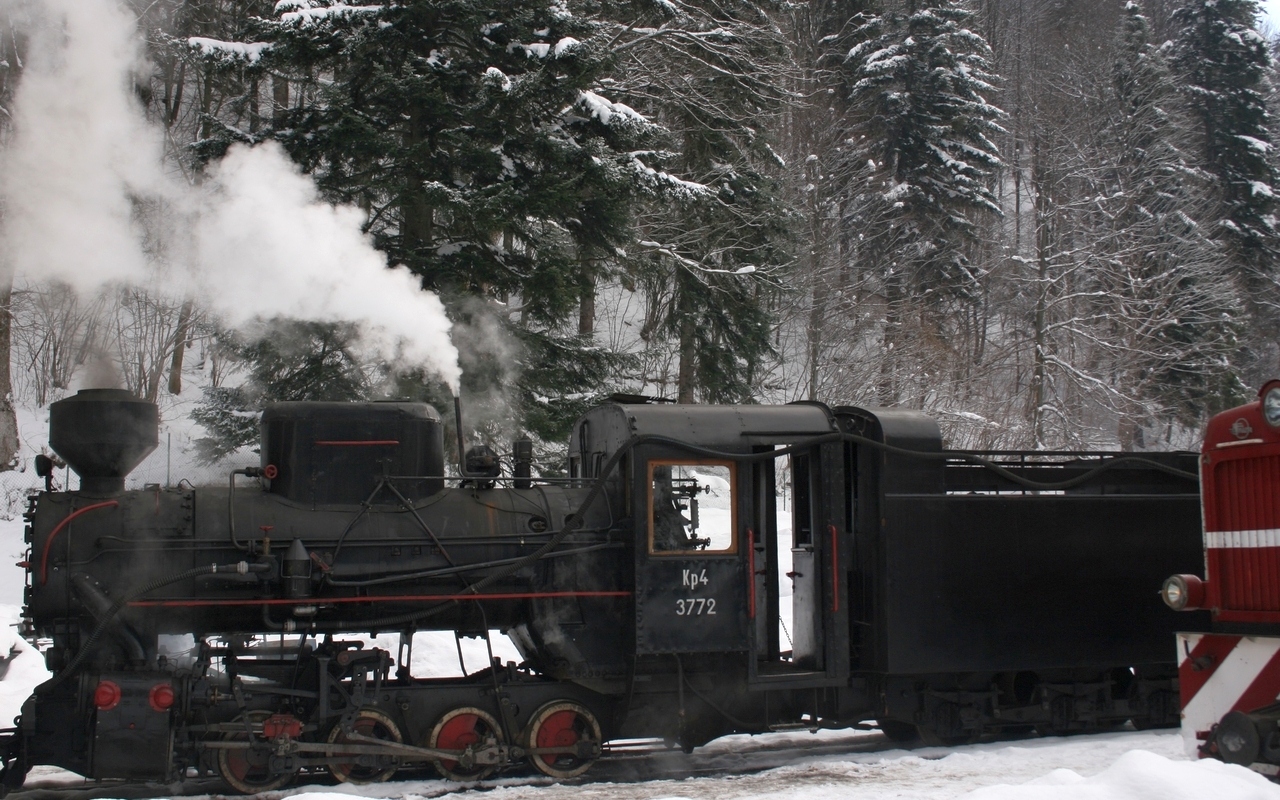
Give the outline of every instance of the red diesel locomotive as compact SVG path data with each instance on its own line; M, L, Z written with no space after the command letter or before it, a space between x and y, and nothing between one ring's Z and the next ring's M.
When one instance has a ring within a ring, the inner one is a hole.
M1209 632L1177 634L1182 730L1191 752L1247 766L1272 777L1280 774L1280 503L1280 382L1280 378L1264 384L1256 402L1218 414L1209 422L1200 460L1206 577L1175 575L1165 581L1161 595L1174 610L1209 609L1212 621Z

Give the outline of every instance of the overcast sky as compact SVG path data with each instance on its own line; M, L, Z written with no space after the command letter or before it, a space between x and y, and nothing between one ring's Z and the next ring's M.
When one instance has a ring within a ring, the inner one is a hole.
M1259 4L1262 9L1263 15L1262 26L1271 28L1267 33L1274 34L1280 31L1280 0L1260 0Z

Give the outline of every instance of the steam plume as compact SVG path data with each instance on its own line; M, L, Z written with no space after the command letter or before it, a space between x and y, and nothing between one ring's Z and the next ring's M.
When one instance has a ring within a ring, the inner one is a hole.
M113 281L153 285L158 277L168 293L191 295L234 327L258 317L284 315L315 320L360 322L366 342L405 366L424 365L434 369L456 390L460 371L441 302L403 268L389 269L361 230L361 210L322 203L310 178L300 174L278 146L234 147L204 182L196 186L164 170L162 132L147 123L131 91L131 79L143 60L134 17L112 0L0 0L0 6L21 7L30 22L31 47L12 110L15 137L0 158L0 200L4 206L3 249L8 268L31 279L57 278L89 295ZM160 230L141 209L167 208Z

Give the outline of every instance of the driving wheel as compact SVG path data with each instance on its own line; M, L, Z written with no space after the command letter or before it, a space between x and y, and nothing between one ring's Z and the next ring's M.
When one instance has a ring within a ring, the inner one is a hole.
M436 724L430 734L427 748L456 751L483 746L487 743L502 744L503 738L500 726L494 717L485 711L472 707L460 707L447 712ZM466 768L456 760L439 759L433 762L438 772L447 779L458 781L479 781L491 775L497 770L498 764L475 764Z
M247 795L276 790L286 785L293 777L293 773L272 773L270 768L271 750L270 744L264 740L252 742L251 747L243 749L218 749L217 761L219 774L227 784L237 791ZM247 718L250 723L259 725L272 715L267 711L248 711ZM224 741L247 741L250 737L246 730L224 734ZM246 717L238 717L234 722L243 726Z
M526 727L523 738L527 748L534 751L541 749L562 748L567 752L553 753L530 752L530 761L537 770L553 778L568 779L583 774L600 757L602 746L602 734L598 721L585 706L570 701L548 703L534 714Z
M352 757L350 761L330 761L328 768L334 778L341 782L364 784L387 781L399 767L399 761L395 756L377 755L360 755ZM400 730L388 716L374 709L364 709L358 713L352 725L353 731L361 736L399 743L403 741ZM370 743L348 737L340 724L335 726L328 736L328 742L332 744L353 744L366 745Z

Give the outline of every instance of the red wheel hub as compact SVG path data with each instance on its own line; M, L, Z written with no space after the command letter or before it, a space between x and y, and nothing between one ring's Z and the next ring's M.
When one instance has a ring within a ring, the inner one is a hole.
M479 719L475 714L460 714L450 719L441 729L438 736L437 745L438 749L449 750L463 750L467 747L478 744L481 740L481 734L476 730Z
M538 748L559 747L568 747L578 743L579 736L575 726L578 718L574 711L564 710L555 713L546 718L538 730L537 739Z
M481 739L480 733L476 729L479 718L473 714L459 714L451 719L441 728L436 745L438 749L447 750L464 750L468 747L479 743ZM441 762L449 769L456 768L457 761L445 759Z
M241 780L253 782L262 780L268 776L267 768L270 757L268 753L260 749L247 749L230 751L227 758L227 766L234 775Z

